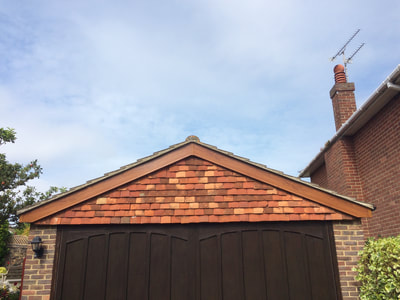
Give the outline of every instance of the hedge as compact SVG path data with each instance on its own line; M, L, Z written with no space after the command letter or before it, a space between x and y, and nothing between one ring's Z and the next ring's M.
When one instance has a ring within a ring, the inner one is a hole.
M371 238L366 241L364 249L359 253L360 257L358 265L354 270L358 272L356 279L361 282L360 291L360 298L363 300L373 300L400 299L400 236L395 237L379 238L377 239Z

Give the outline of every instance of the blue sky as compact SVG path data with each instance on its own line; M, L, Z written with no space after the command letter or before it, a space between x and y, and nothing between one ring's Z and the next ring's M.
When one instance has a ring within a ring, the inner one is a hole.
M174 1L82 1L0 0L0 127L16 128L18 138L15 144L3 146L0 151L6 153L10 161L23 162L38 159L45 172L35 183L42 191L51 186L73 187L183 140L189 135L196 135L203 141L296 177L335 132L329 91L333 85L333 67L341 58L333 62L329 60L357 29L362 29L345 52L350 54L363 42L367 43L348 67L349 81L356 83L357 106L362 104L400 62L400 1L238 1L234 0Z

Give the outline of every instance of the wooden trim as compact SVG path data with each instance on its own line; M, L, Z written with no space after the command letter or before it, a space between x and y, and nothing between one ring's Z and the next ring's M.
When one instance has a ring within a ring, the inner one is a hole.
M363 217L370 217L372 214L370 209L325 192L321 190L313 188L302 183L274 173L214 150L196 143L190 143L178 148L174 149L160 156L150 160L116 175L94 183L63 197L26 212L20 216L20 221L32 223L87 200L117 188L132 181L165 167L190 156L195 156L257 180L268 184L280 189L299 196L358 218Z

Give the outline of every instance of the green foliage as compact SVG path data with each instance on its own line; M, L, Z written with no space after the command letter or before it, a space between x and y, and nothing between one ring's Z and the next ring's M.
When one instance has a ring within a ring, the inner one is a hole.
M368 239L363 250L359 253L361 257L357 267L355 269L358 273L356 279L361 282L360 293L360 298L363 300L375 300L396 299L400 299L400 236L394 237L382 238L375 240L374 238Z
M32 161L26 165L17 163L11 163L7 161L5 154L0 153L0 224L4 224L4 222L8 221L13 225L19 225L18 222L17 211L36 202L44 200L49 198L56 193L65 191L65 188L50 187L48 191L44 193L36 191L35 187L26 186L27 182L40 176L42 169L36 160ZM14 130L9 128L5 129L0 127L0 146L10 142L14 143L16 139L16 134Z
M0 223L0 265L4 265L4 261L7 254L8 254L9 250L7 246L8 241L11 235L11 234L9 231L9 225L7 221L3 222L5 223Z
M15 130L10 128L4 129L5 128L0 128L0 145L4 144L8 142L14 143L16 139L16 135Z

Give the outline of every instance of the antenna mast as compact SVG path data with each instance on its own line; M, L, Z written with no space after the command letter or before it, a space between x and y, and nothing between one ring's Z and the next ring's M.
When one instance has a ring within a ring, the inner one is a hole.
M366 43L362 43L353 53L349 58L346 58L345 53L347 45L351 42L360 31L360 29L357 29L357 30L344 45L330 60L333 61L340 55L342 55L343 59L344 69L344 71L346 75L346 79L348 79L347 68L347 64L351 63L353 58L365 44Z

